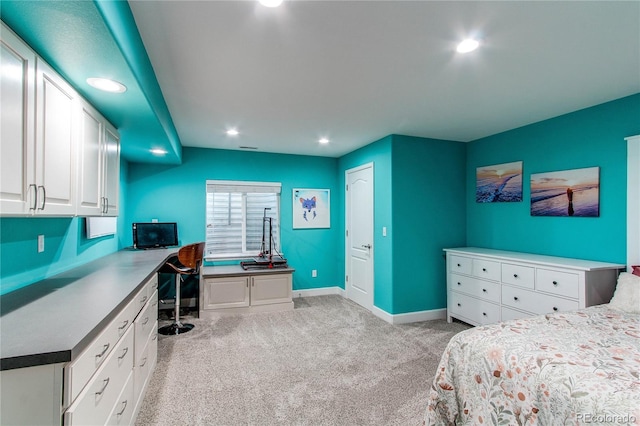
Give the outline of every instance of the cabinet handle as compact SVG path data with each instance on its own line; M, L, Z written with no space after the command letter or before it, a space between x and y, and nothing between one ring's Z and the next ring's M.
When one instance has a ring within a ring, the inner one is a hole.
M487 269L486 268L482 268L482 269L483 272L487 272Z
M556 285L557 287L558 283L557 281L553 281L552 283L555 287Z
M110 379L108 378L107 377L104 381L103 380L104 384L101 390L97 392L95 392L95 395L102 395L107 387L109 383Z
M42 185L41 185L37 187L40 188L42 188L42 192L43 196L42 203L41 207L38 208L38 210L43 210L45 209L46 201L46 190L44 186Z
M145 295L140 301L140 304L144 304L147 300L148 298L149 297Z
M482 291L486 293L488 291L486 289L482 289Z
M155 333L152 339L153 340L157 340L158 335L156 334Z
M461 304L459 303L456 304L458 305L456 306L461 307Z
M482 315L486 317L487 315L484 311Z
M110 343L108 343L104 345L103 350L101 353L96 355L96 358L99 358L103 356L108 350L110 346Z
M515 278L518 278L518 274L513 274L514 279Z
M149 321L149 317L145 317L145 318L142 323L143 326L147 324Z
M104 209L104 213L106 214L108 213L109 203L108 197L103 197L105 198Z
M121 360L124 359L124 358L128 352L128 347L125 347L121 356L117 358Z
M553 308L554 311L558 311L558 308L557 307L553 307Z
M457 267L461 267L461 264L459 263L458 262Z
M118 330L123 331L127 326L129 322L129 320L126 320L124 321L122 326L118 327Z
M123 406L122 410L119 412L117 414L118 417L122 415L125 411L127 406L127 400L126 400L122 402Z
M518 299L518 297L514 297L514 300L517 301Z
M36 210L37 206L38 189L36 184L30 184L28 188L29 188L29 191L33 186L34 192L33 203L33 207L30 207L29 210Z
M145 357L144 359L143 357L142 364L141 362L140 367L144 367L144 365L145 365L147 361L147 357Z
M460 286L462 284L459 282L456 283Z

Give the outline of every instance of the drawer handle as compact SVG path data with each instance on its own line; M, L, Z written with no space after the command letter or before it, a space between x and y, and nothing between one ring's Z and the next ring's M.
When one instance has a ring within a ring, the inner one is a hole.
M145 357L144 359L143 357L142 364L141 362L140 367L144 367L147 361L147 357Z
M124 330L127 326L129 322L129 320L126 320L122 323L124 324L120 327L117 328L121 331Z
M514 297L514 300L517 301L518 299L518 297Z
M456 304L458 305L456 306L461 307L461 304L459 303Z
M483 311L483 316L487 316L488 315L484 312Z
M461 264L459 263L458 262L457 267L461 267Z
M109 383L110 379L108 378L107 378L103 380L104 384L101 390L95 393L95 395L102 395L107 387Z
M108 342L105 346L104 344L103 351L101 353L96 355L96 358L100 358L105 355L105 354L108 350L110 346L110 345Z
M149 297L145 295L140 301L140 304L144 304L147 300L148 298Z
M515 278L518 278L518 274L513 274L514 279Z
M486 293L488 291L486 289L482 289L482 291Z
M147 324L149 321L149 317L145 317L144 321L142 323L143 326Z
M124 358L128 352L128 347L125 347L121 356L117 358L121 360L124 359Z
M557 281L553 281L552 283L554 286L558 286L558 282Z
M157 340L158 335L156 334L155 333L152 339L153 340Z
M487 272L487 269L486 268L482 268L482 269L483 272Z
M125 411L127 406L127 400L126 400L122 402L123 406L122 410L119 412L117 414L118 417L122 415Z
M456 283L460 286L462 284L459 282Z
M156 305L157 307L158 302L156 301L151 305L155 307Z
M558 311L558 308L557 307L553 307L553 308L554 311Z

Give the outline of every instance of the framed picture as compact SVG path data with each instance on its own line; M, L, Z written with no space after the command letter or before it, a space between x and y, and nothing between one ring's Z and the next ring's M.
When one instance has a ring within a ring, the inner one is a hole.
M305 189L293 188L293 229L330 228L330 189Z
M531 216L564 216L599 217L599 167L577 169L533 174L530 179L531 183Z
M476 170L476 202L481 203L506 202L522 202L522 179L523 161L512 162L489 166L479 167Z

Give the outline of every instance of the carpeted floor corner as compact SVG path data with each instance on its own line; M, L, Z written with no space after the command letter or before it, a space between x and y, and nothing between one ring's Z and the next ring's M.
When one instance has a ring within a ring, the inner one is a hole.
M426 404L428 391L444 348L453 335L470 327L461 323L448 324L445 320L399 325L389 324L352 302L339 296L319 296L295 299L295 310L287 312L232 315L213 320L191 319L196 329L178 336L159 336L158 361L137 420L137 426L160 425L420 425Z

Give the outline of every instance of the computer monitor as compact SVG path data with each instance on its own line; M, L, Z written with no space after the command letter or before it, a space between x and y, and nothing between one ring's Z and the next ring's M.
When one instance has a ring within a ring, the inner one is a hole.
M133 239L134 248L141 249L160 248L174 246L178 246L177 223L173 222L161 223L156 222L152 223L132 223Z

